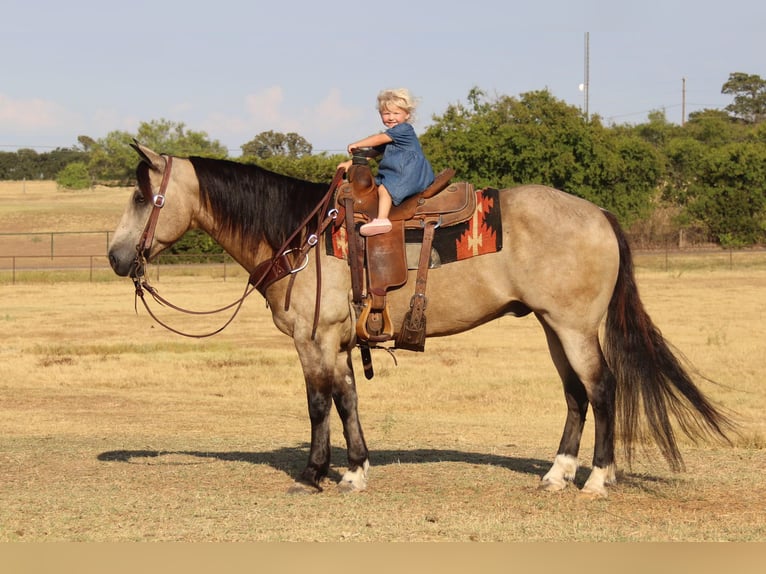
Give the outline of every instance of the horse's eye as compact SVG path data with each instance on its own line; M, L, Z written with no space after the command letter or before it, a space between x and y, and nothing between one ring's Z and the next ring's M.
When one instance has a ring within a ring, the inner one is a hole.
M137 190L134 194L133 200L135 204L139 205L143 205L146 201L144 196L141 192Z

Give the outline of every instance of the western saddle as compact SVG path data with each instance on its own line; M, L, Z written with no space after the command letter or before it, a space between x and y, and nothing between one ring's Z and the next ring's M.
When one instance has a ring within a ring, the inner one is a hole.
M423 233L414 292L402 326L395 341L395 347L416 351L424 351L426 328L426 282L431 259L432 244L436 229L464 222L472 217L476 208L476 194L471 184L465 182L449 183L455 172L452 168L442 171L428 188L393 207L389 216L393 227L390 232L365 238L358 233L358 226L376 217L378 204L377 187L369 165L370 151L360 150L353 155L352 165L347 172L347 182L339 187L336 198L340 214L336 221L336 227L345 223L348 242L348 257L351 273L353 304L357 315L356 331L358 342L365 346L391 340L395 335L386 300L387 291L405 286L408 276L405 246L405 229L422 229Z

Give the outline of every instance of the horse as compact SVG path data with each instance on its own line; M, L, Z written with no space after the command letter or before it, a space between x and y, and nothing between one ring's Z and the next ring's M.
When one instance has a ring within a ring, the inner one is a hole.
M528 184L498 191L502 219L502 249L430 269L426 337L441 337L467 331L500 317L534 315L543 328L549 352L563 386L566 414L561 440L549 470L541 478L541 489L559 492L574 483L582 434L588 409L592 408L595 436L591 470L579 492L596 497L607 497L607 486L616 482L615 443L618 435L629 465L636 445L654 443L673 471L683 470L684 462L677 443L675 427L693 439L728 439L733 419L704 395L691 377L692 368L674 351L653 322L640 299L628 239L614 215L581 198L543 185ZM191 229L203 229L251 275L267 262L285 258L318 229L321 218L312 218L328 193L328 185L300 180L232 160L162 155L136 141L132 146L139 155L135 187L107 251L114 273L139 281L145 265ZM292 338L303 370L311 429L308 461L288 490L322 491L331 463L329 422L333 403L343 425L348 465L336 487L344 491L361 491L368 487L369 453L360 421L352 352L358 345L348 262L318 248L306 252L299 271L275 280L262 290L277 329ZM406 288L388 292L392 324L400 326L410 303ZM408 284L416 280L411 269Z

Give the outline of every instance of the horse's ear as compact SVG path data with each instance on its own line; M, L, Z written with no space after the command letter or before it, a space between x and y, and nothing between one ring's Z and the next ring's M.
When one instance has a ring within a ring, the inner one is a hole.
M159 171L163 171L167 161L159 154L147 147L141 144L135 139L130 145L139 155L142 161L148 164L153 169Z

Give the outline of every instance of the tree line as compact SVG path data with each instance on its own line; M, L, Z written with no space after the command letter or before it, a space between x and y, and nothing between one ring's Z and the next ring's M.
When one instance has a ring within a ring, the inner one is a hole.
M710 109L694 112L681 126L668 121L663 110L651 111L644 123L605 125L599 116L586 117L580 109L555 98L548 90L490 97L479 88L473 88L463 102L450 105L441 115L435 115L419 138L436 171L450 166L456 170L458 179L470 181L479 187L508 187L529 183L546 184L585 198L615 213L635 238L649 246L690 237L732 248L766 243L766 80L752 74L731 73L721 92L732 96L732 103L722 110ZM127 185L133 182L136 158L129 144L134 138L163 153L228 158L228 149L202 132L187 129L184 124L161 119L142 123L135 134L116 130L100 140L80 135L77 146L39 154L29 149L0 153L0 179L54 179L63 187L75 189L99 184ZM343 155L313 152L311 144L298 134L267 131L241 146L239 161L256 163L268 169L310 181L330 181Z

